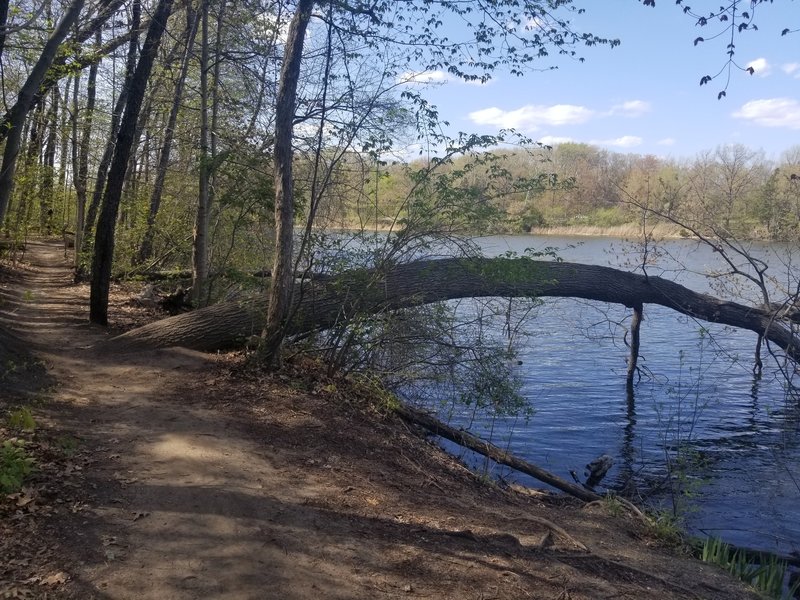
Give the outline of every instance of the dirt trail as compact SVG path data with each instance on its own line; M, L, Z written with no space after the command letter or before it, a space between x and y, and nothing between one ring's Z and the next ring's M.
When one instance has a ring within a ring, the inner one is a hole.
M55 546L68 582L51 592L51 597L134 599L471 598L753 598L714 569L654 547L640 524L610 517L601 506L585 509L544 496L523 497L480 481L453 460L393 420L369 414L336 396L330 383L279 376L248 382L237 381L211 357L177 349L118 355L92 350L108 333L87 324L85 289L74 286L61 247L53 243L33 242L26 257L31 265L20 280L6 287L0 322L29 341L57 383L39 414L54 430L70 432L81 440L81 451L92 456L83 473L88 505L50 524L53 538L38 542ZM551 519L567 530L571 539L564 538L546 525Z

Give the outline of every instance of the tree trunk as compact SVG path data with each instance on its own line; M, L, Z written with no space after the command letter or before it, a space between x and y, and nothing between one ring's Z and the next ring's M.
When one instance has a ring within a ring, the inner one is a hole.
M9 9L9 0L0 0L0 59L2 59L2 55L5 47L6 35L6 31L7 21Z
M194 306L201 306L204 300L206 287L208 279L208 239L209 217L209 177L210 167L208 141L208 100L209 96L208 81L209 57L208 22L209 0L201 0L201 31L200 98L201 102L200 111L200 139L199 180L198 197L195 226L193 234L192 257L192 299Z
M626 384L628 389L632 389L633 385L634 377L638 370L638 362L640 346L640 333L641 323L643 319L643 307L640 302L632 307L633 313L631 323L631 330L630 351L628 360Z
M40 207L39 224L39 233L50 235L54 219L53 211L55 168L55 160L57 141L58 118L59 103L58 88L54 86L50 107L47 114L47 134L43 159L43 168L41 174L41 183L39 191L39 203Z
M209 174L208 189L208 206L213 208L215 201L216 176L219 165L217 161L218 151L218 139L220 98L219 94L220 88L220 73L222 61L222 33L227 2L219 4L216 20L213 77L211 89L211 120L209 133L211 170ZM211 302L211 294L214 278L210 273L206 287L207 291L202 303L203 307ZM209 272L213 263L214 244L209 242L207 259ZM248 139L247 133L241 139Z
M90 236L95 224L100 203L104 193L109 166L112 158L118 133L121 116L127 101L130 86L136 64L138 34L133 34L130 39L126 61L125 79L113 110L110 130L101 160L98 167L92 199L87 211L83 232L83 247L76 246L76 251L88 252L90 248L89 244ZM137 33L140 26L141 16L141 0L134 0L132 7L132 13L131 30Z
M45 126L44 104L37 104L34 110L32 117L28 120L29 128L24 160L22 162L22 174L20 178L21 184L17 194L17 204L14 228L16 235L19 235L24 224L27 231L27 223L28 215L36 193L36 186L38 185L40 164Z
M701 320L728 325L753 331L778 346L796 363L800 358L800 342L783 319L768 307L748 306L698 293L666 279L626 272L611 268L573 263L496 258L492 259L452 259L421 261L398 265L384 273L360 270L349 272L323 283L296 284L292 309L293 318L286 333L295 334L329 328L358 314L368 314L454 299L474 297L570 297L620 304L630 307L646 304L657 304ZM248 302L228 302L158 321L117 337L114 342L121 348L183 346L199 350L211 351L240 345L263 328L266 299L254 298Z
M184 85L192 56L194 40L197 33L198 13L189 6L187 12L186 46L173 96L173 101L166 126L150 200L150 204L145 231L137 256L137 263L141 264L151 256L155 222L159 209L171 151L177 119L183 93Z
M269 293L269 301L261 351L266 363L270 364L277 360L291 309L293 286L293 238L294 216L293 177L293 122L295 117L297 89L302 57L302 52L306 31L314 4L313 0L299 0L297 7L289 28L277 95L275 114L275 145L274 152L275 186L275 214L276 240L272 282Z
M90 299L90 322L106 326L110 277L113 259L115 227L126 171L133 143L138 119L147 84L162 36L166 28L167 21L171 12L173 0L159 0L151 21L138 63L130 83L129 95L117 138L105 190L95 238Z
M2 129L5 136L5 146L2 165L0 169L0 223L4 219L10 197L13 191L16 163L20 145L23 124L33 104L35 96L50 66L55 58L58 48L76 21L84 4L84 0L74 0L53 33L48 40L38 60L21 89L16 102L9 112L7 126Z
M91 140L91 132L96 100L96 82L99 63L95 63L90 67L87 85L87 96L84 121L81 130L80 141L74 154L73 171L74 184L76 192L76 211L75 264L77 268L80 263L80 252L83 247L83 234L85 226L86 201L87 197L89 147ZM102 38L98 32L95 43L99 46ZM74 110L77 119L77 101ZM77 136L77 120L76 122L76 138ZM76 93L77 91L77 80L76 78Z
M59 154L60 158L58 182L59 188L65 192L65 206L67 196L66 192L67 184L67 171L69 164L68 155L70 136L70 131L67 125L71 112L69 108L70 94L70 90L74 78L69 77L65 80L63 92L58 88L63 100L63 107L61 111L59 127L60 137L60 143ZM64 221L65 225L68 221L68 214L64 214Z

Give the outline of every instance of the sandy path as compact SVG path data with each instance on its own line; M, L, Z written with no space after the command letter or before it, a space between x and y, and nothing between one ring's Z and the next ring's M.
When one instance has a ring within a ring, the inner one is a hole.
M325 573L307 553L290 552L290 546L314 530L317 512L301 506L319 491L313 482L300 481L294 471L285 477L241 426L216 412L180 403L185 386L202 375L208 364L203 355L177 349L119 356L95 353L90 347L105 338L105 332L87 324L86 300L76 297L61 246L32 241L25 256L33 268L25 274L26 301L11 321L12 329L35 341L34 349L46 361L49 373L58 381L53 398L56 404L70 406L71 427L97 454L99 470L91 474L90 485L96 486L97 506L73 528L79 561L73 575L84 592L100 598L307 598L325 590L325 597L353 597L359 594L341 585L343 573Z

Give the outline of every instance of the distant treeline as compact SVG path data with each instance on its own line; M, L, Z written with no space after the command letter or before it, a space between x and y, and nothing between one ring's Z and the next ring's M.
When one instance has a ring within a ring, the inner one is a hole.
M676 160L647 155L613 153L587 144L567 143L553 147L494 152L490 161L485 158L476 166L469 157L454 158L452 163L437 167L447 173L452 193L460 192L496 211L494 226L498 231L525 232L534 228L591 226L603 228L642 224L671 223L677 231L690 234L682 225L744 238L787 240L798 238L800 222L800 145L785 152L778 161L768 160L763 153L739 144L721 146L689 160ZM420 176L430 170L430 162L418 161L407 163L374 163L368 168L340 169L338 182L332 187L326 204L331 214L343 225L385 228L400 225L414 209L420 186ZM363 179L363 186L354 180L354 174Z

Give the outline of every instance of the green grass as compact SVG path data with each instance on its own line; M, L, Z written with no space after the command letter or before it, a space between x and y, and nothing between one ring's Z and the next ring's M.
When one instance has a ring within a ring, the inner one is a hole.
M755 556L741 549L737 549L717 538L708 538L703 545L701 559L705 562L719 566L734 576L749 584L765 597L778 600L793 598L795 593L800 589L800 582L795 584L784 593L784 583L788 567L786 563L773 554L763 553Z
M649 514L650 526L651 533L657 538L667 545L677 547L684 545L684 533L683 524L680 518L675 516L672 512L665 510Z
M29 408L27 407L20 407L9 411L7 422L10 428L14 430L31 432L35 430L36 426L35 420Z

